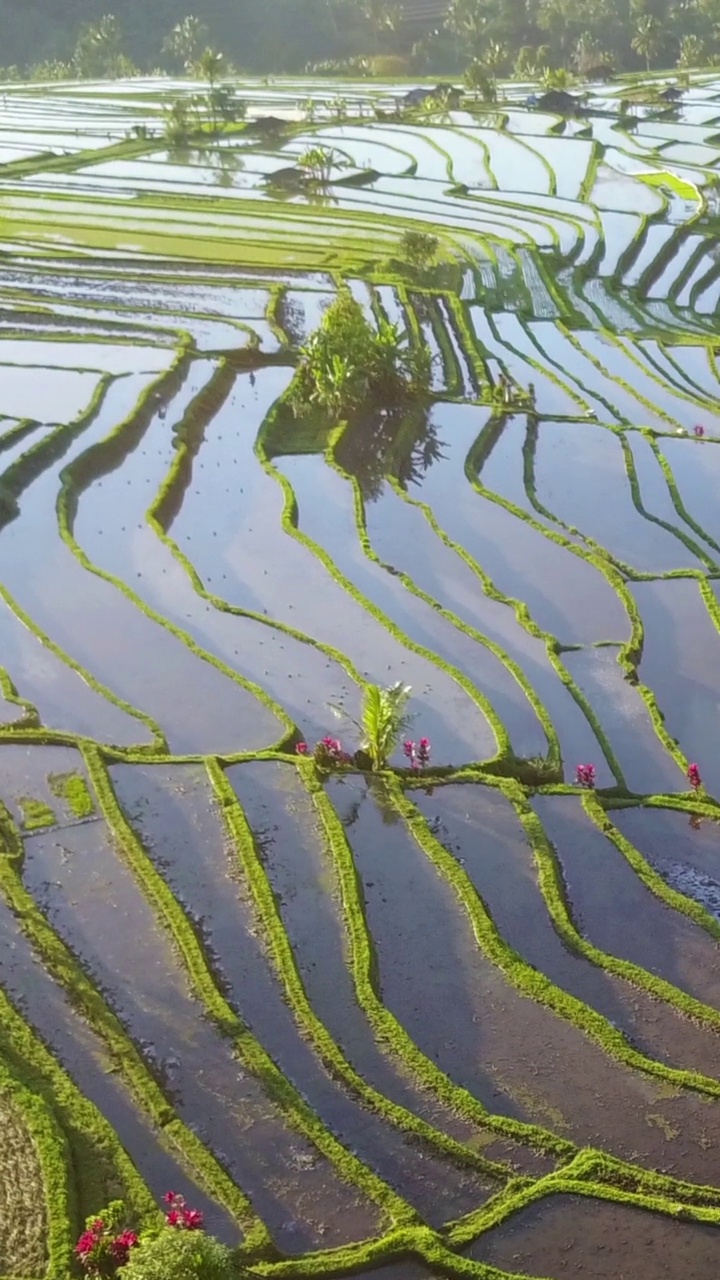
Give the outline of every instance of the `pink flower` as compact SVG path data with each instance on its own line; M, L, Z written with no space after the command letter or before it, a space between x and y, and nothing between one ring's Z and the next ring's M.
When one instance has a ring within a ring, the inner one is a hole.
M164 1203L171 1205L175 1202L178 1197L176 1192L171 1191L167 1191L162 1198Z
M309 750L307 742L298 742L295 749L297 754L302 755L307 755Z
M688 767L687 772L687 776L691 786L694 791L698 791L702 785L702 780L698 765L695 763L691 763Z
M417 755L419 763L422 768L426 767L429 764L431 751L431 745L429 739L424 737L420 739Z
M575 781L576 785L588 789L594 789L596 781L596 770L594 764L579 764L576 768L576 774Z
M694 426L693 430L694 434L697 438L702 438L705 434L705 427L699 424Z

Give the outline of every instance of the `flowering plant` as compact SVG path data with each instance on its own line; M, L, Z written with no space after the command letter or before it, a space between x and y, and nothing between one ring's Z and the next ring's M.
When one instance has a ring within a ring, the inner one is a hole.
M428 766L430 760L431 746L429 739L423 736L417 744L410 740L406 740L403 745L403 751L413 770L423 769Z
M147 1235L141 1240L135 1231L128 1229L126 1222L126 1209L123 1201L114 1201L97 1216L87 1219L82 1233L75 1247L75 1254L84 1272L90 1277L101 1277L105 1280L113 1280L119 1270L128 1264L131 1254L141 1244L146 1245ZM170 1191L162 1197L166 1206L165 1221L167 1227L182 1231L203 1231L203 1214L199 1211L188 1207L183 1195Z
M693 790L697 792L703 785L698 765L696 763L692 763L688 766L687 773L687 777Z
M135 1231L124 1228L125 1207L122 1201L114 1201L99 1216L86 1219L85 1228L75 1247L75 1253L83 1270L90 1276L113 1277L118 1269L127 1263L131 1251L140 1242Z
M203 1230L203 1213L197 1210L189 1209L183 1196L177 1193L170 1191L164 1195L163 1199L168 1208L166 1214L166 1222L168 1226L184 1230Z
M576 768L576 774L575 781L576 785L588 789L594 789L596 782L596 770L594 764L579 764Z

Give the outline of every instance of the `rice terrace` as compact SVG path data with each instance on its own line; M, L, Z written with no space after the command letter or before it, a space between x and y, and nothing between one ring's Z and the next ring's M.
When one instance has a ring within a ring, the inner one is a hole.
M270 1280L584 1277L588 1280L716 1280L720 1255L720 236L720 80L712 72L591 81L569 94L530 83L498 85L497 101L413 82L245 78L204 99L200 82L156 78L7 85L0 101L0 832L0 1275L7 1280L60 1280L90 1274L225 1280L227 1272ZM219 1261L181 1272L140 1266L136 1235L161 1219L206 1229Z

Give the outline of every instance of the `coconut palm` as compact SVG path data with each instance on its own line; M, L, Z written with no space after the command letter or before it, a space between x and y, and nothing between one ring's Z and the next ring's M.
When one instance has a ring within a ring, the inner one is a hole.
M190 13L182 21L175 25L163 44L163 52L174 58L185 68L192 67L197 59L203 43L207 36L207 29L200 19Z
M631 41L631 46L638 54L646 59L646 69L650 70L651 62L658 54L662 47L664 36L661 23L652 14L644 14L638 17L635 34Z

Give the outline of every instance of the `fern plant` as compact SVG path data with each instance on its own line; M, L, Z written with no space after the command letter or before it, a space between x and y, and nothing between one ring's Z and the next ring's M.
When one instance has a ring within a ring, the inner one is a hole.
M364 690L360 721L356 721L342 708L330 706L336 716L350 719L361 734L360 751L370 759L372 770L378 772L384 770L408 729L413 717L407 713L407 705L412 687L398 682L390 686L368 685Z

